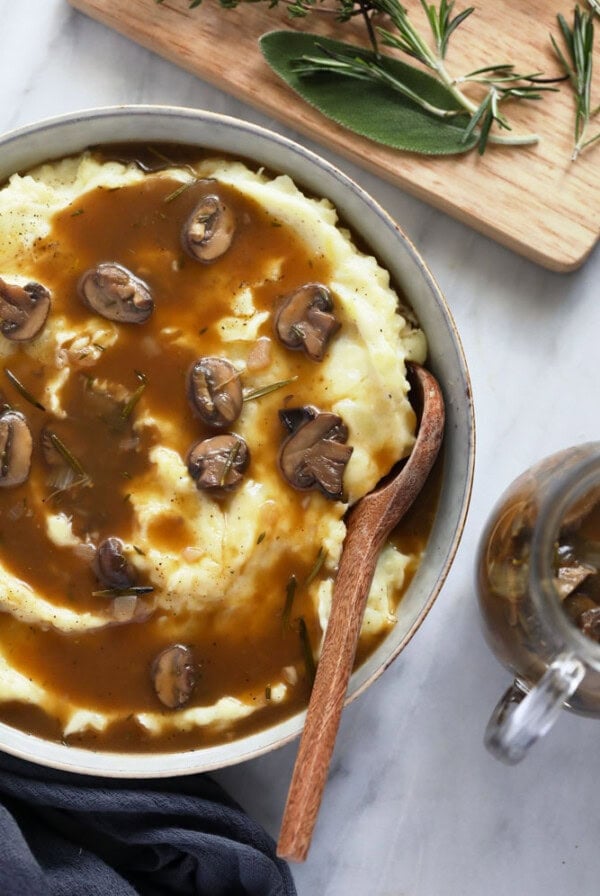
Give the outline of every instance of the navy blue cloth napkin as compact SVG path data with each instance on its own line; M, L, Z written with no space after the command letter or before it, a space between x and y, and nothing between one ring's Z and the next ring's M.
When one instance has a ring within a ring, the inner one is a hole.
M42 768L0 753L0 896L247 896L292 896L296 893L288 866L276 857L274 841L211 779L201 775L156 781L119 781L75 775Z

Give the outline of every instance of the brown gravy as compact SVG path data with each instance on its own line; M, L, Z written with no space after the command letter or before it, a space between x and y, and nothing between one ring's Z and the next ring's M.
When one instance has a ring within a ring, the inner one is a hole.
M108 259L133 268L148 283L156 300L155 311L142 328L122 326L118 342L90 368L81 368L60 392L67 418L51 424L76 458L80 460L94 486L52 491L41 455L39 434L51 415L33 407L2 376L0 399L27 416L35 446L29 481L16 488L0 490L0 552L4 566L54 603L79 611L98 610L98 582L90 566L72 550L57 547L47 538L42 511L31 512L30 490L45 493L44 506L71 516L74 535L96 541L114 535L129 541L132 529L131 495L137 478L149 473L148 453L160 435L147 427L137 436L131 426L140 408L179 420L168 445L185 458L190 445L204 434L201 422L190 413L185 386L186 373L200 355L223 354L216 323L229 312L228 301L244 280L259 280L274 258L284 257L280 279L254 291L257 310L271 310L277 297L303 281L328 281L328 258L310 253L302 242L274 216L233 189L221 186L240 223L226 267L194 263L181 249L180 228L198 201L200 186L194 185L170 199L178 184L163 178L140 186L92 190L54 217L51 234L35 246L35 278L49 285L70 325L82 324L90 315L77 296L77 283L82 271ZM44 631L0 613L0 640L10 665L89 709L167 712L158 701L148 672L154 658L165 646L164 635L154 618L79 634ZM265 703L264 681L279 681L282 667L303 664L302 648L296 628L282 626L281 615L261 615L259 627L232 627L226 644L217 634L209 615L187 620L186 639L201 660L201 672L189 706L212 704L225 694ZM283 704L272 703L225 731L208 727L151 737L132 717L100 733L89 731L68 737L68 744L128 751L189 749L233 738L271 725L303 708L310 692L307 678L302 676ZM420 500L393 536L400 551L415 551L424 545L433 521L440 480L440 465ZM59 724L35 707L14 702L0 705L0 721L53 740L62 740ZM5 365L43 405L48 371L28 356L26 346L12 355ZM294 351L289 362L297 381L276 399L293 405L310 403L311 385L319 374L318 365ZM152 530L153 541L164 550L182 550L190 543L185 519L175 513L156 521ZM123 384L131 395L139 384L140 372L148 384L129 418L121 419L118 406L97 387L104 379ZM290 573L304 581L313 564L290 553L265 588L280 590L282 611ZM260 463L275 465L282 430L276 414L265 412ZM319 627L310 600L300 588L295 598L294 616L303 616L315 644ZM165 338L161 332L166 325L197 334L192 350ZM161 145L157 152L179 162L199 157L198 151ZM140 147L118 147L103 151L103 158L142 158ZM362 663L380 639L362 641L356 663ZM301 500L297 501L297 527L302 525ZM272 335L269 320L264 335Z

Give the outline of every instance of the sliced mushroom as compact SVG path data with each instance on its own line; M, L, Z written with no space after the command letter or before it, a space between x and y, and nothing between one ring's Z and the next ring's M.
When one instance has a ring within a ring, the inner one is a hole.
M573 622L578 623L581 616L585 611L595 609L599 606L586 593L575 593L568 596L564 601L562 605L565 611Z
M17 486L26 481L30 471L33 442L31 433L25 417L19 412L7 410L0 417L0 487L10 487Z
M578 620L578 624L584 634L595 641L600 642L600 607L585 610L580 616Z
M578 589L583 582L596 571L594 567L576 562L571 565L559 567L553 581L556 590L560 599L563 600Z
M190 450L187 461L189 473L195 481L198 489L205 490L215 493L232 491L242 483L243 473L248 466L250 455L248 447L245 441L241 436L231 433L227 433L199 441Z
M216 428L228 428L240 415L243 403L242 385L238 371L227 359L216 357L203 357L197 361L191 370L188 379L188 392L191 402L205 423Z
M148 285L126 268L114 262L106 262L86 271L79 280L78 289L80 297L86 306L96 313L109 320L122 323L143 323L148 319L155 307Z
M284 345L292 349L302 349L311 360L321 361L330 340L340 327L333 312L333 302L329 289L320 283L308 283L283 297L275 316L275 328L277 335Z
M0 277L0 330L7 339L18 342L25 342L33 339L40 333L46 322L50 307L50 293L42 284L35 282L28 283L23 287L8 283Z
M317 408L309 405L292 408L284 408L279 411L279 416L280 420L290 433L294 433L299 427L315 418L319 412Z
M235 217L230 207L214 192L203 197L186 222L182 231L182 242L185 249L193 258L205 263L209 263L218 259L229 249L234 235L236 224Z
M191 649L183 644L175 644L162 651L153 662L151 671L154 688L158 698L168 708L175 709L185 704L189 699L196 682L196 670Z
M136 578L135 570L124 554L124 546L120 539L111 536L102 541L98 546L94 560L94 569L98 577L107 588L126 589L134 585Z
M348 436L348 430L340 417L330 412L322 412L311 406L300 408L280 411L280 419L292 433L283 441L279 454L279 467L284 476L291 485L300 490L319 489L326 497L337 499L342 497L344 471L354 448L344 444Z

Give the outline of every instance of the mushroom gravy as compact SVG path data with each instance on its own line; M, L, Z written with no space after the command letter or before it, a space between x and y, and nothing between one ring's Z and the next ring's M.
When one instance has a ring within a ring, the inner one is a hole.
M37 282L51 293L50 311L38 334L20 343L2 335L0 448L8 476L22 416L32 437L27 479L0 489L0 720L46 737L101 749L148 750L190 748L226 740L275 723L302 708L310 691L307 651L317 657L344 533L343 512L411 449L414 426L403 370L404 359L424 360L423 335L400 315L384 271L352 245L328 204L304 197L287 178L271 178L234 161L170 147L157 148L176 163L145 173L135 161L136 152L99 151L33 171L33 179L82 184L56 207L30 246L18 231L0 255L0 278L14 290ZM365 618L359 662L389 630L398 600L417 567L434 514L435 482L382 553ZM289 463L284 454L302 424L320 431L307 470L305 447L294 446ZM26 311L0 286L0 316L14 328ZM234 220L219 248L202 249L223 209ZM299 291L317 285L301 319L290 318ZM278 335L276 321L284 317L291 345ZM204 465L209 441L217 459L207 473ZM223 448L218 440L231 433L233 440Z

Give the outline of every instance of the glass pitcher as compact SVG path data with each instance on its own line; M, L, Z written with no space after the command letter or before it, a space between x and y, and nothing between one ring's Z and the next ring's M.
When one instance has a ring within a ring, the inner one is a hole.
M498 658L509 668L516 678L495 709L486 730L485 744L496 757L512 765L522 759L531 745L554 724L563 706L589 716L600 717L600 441L568 448L541 461L515 480L499 500L482 535L477 555L477 587L486 640Z

